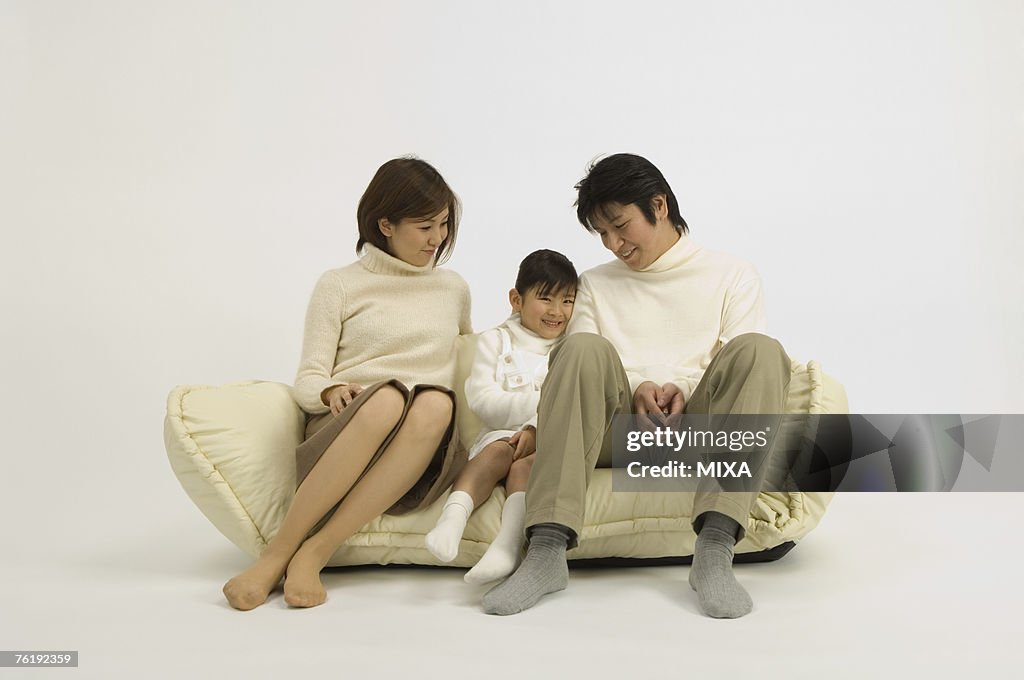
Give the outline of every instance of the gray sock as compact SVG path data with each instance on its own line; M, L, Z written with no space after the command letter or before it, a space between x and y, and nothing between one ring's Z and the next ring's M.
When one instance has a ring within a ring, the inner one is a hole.
M565 589L568 582L568 573L565 552L571 533L569 528L559 524L539 524L532 528L527 553L521 565L506 581L487 592L482 601L484 611L489 614L506 615L519 613L535 605L543 595Z
M750 596L734 577L732 569L732 562L737 533L739 526L734 520L720 513L708 512L697 540L693 562L689 575L689 583L697 593L700 606L706 615L716 618L738 618L751 612L753 605Z

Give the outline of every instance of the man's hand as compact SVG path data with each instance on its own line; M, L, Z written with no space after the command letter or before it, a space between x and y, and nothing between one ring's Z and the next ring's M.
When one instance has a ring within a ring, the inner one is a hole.
M337 415L355 399L364 389L361 385L352 383L345 385L341 385L333 388L327 392L326 397L327 404L330 408L332 414Z
M518 460L535 452L536 448L536 431L534 427L530 426L526 426L521 431L517 432L510 437L508 441L509 445L514 447L513 460Z
M674 383L669 382L664 384L661 388L661 393L657 401L662 413L669 416L682 414L685 406L685 400L681 389Z
M675 384L670 382L660 386L650 381L645 381L639 385L633 396L633 409L636 414L641 417L641 422L660 421L662 416L682 414L685 404L681 389ZM650 416L644 419L643 416Z

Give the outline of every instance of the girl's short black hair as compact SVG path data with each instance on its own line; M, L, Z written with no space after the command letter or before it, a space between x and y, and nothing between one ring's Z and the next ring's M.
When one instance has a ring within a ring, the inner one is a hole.
M541 296L561 291L575 293L578 277L576 270L572 262L564 255L555 251L542 249L533 252L524 258L519 267L515 288L520 295L525 295L528 290L536 288L536 294Z
M679 233L688 233L688 226L680 213L676 197L660 170L645 158L634 154L621 153L609 156L591 164L585 178L575 185L578 195L576 203L578 220L590 232L596 231L591 223L594 215L599 213L606 218L612 218L606 213L608 204L617 203L623 205L635 204L652 226L656 222L652 205L653 198L659 194L665 196L668 208L668 217Z

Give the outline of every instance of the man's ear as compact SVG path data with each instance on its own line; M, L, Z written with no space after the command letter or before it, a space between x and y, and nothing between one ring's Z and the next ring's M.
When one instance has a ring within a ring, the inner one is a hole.
M522 309L522 298L518 291L514 288L509 290L509 301L511 306L514 313L519 313Z
M651 207L656 221L668 218L668 211L667 198L665 194L657 194L651 198Z
M393 236L394 229L390 222L385 218L381 217L378 221L378 227L380 231L385 237L389 237Z

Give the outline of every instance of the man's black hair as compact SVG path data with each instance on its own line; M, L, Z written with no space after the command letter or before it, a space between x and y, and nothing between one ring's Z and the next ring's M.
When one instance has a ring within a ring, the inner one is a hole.
M575 292L577 285L578 277L574 265L566 256L556 251L542 249L533 252L524 258L519 267L518 275L515 284L515 288L520 295L525 295L529 289L536 287L536 294L542 296L561 291Z
M636 204L651 225L656 223L652 201L656 195L664 195L668 206L668 218L679 233L688 233L688 227L680 213L677 200L670 186L658 168L645 158L632 154L621 153L608 156L590 165L586 176L575 187L579 194L576 202L578 221L590 232L596 231L591 223L594 215L599 213L608 220L613 216L607 213L607 206L613 202L623 205Z

